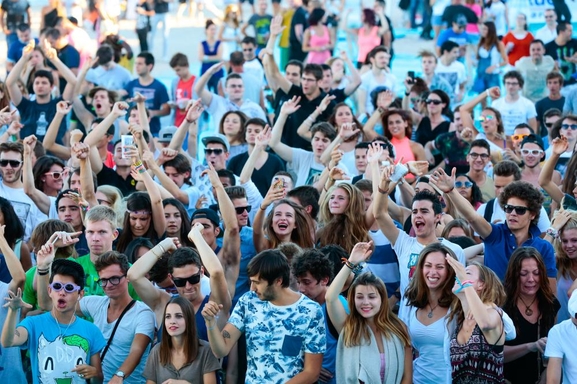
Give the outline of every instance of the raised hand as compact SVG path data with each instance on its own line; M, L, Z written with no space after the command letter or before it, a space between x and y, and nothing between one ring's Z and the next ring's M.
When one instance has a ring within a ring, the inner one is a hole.
M224 61L215 64L208 69L208 73L209 72L213 75L219 72L223 67L225 63Z
M328 166L329 170L333 168L339 164L342 159L343 155L343 152L339 149L341 144L337 144L333 149L331 153L331 159Z
M264 210L273 203L285 197L286 193L285 191L286 191L284 187L277 189L274 183L273 183L269 189L261 204L262 209Z
M138 140L140 140L142 136L143 128L138 124L134 123L130 123L128 127L129 132L130 132L133 137L135 141Z
M56 49L54 49L48 41L49 40L45 39L43 41L43 45L42 50L44 51L45 55L49 60L53 60L57 58L57 53Z
M493 99L497 99L501 97L501 92L500 87L497 86L489 88L488 93L489 91L489 96Z
M189 239L194 242L195 236L202 236L204 229L204 225L200 223L197 222L192 226L188 236Z
M571 219L573 215L573 211L567 210L560 210L555 213L552 221L551 222L551 227L557 230L558 231L565 226L566 223Z
M455 185L456 172L456 168L453 168L452 171L451 176L447 175L443 169L439 167L434 173L430 175L429 181L440 190L445 193L449 193L454 189Z
M208 200L208 199L205 195L201 195L196 202L195 207L195 209L200 209L204 207L204 205Z
M31 39L28 43L23 49L23 55L28 55L33 51L35 47L35 43L34 39Z
M71 111L72 107L72 103L70 103L64 100L57 103L57 113L61 115L66 115Z
M466 142L471 143L474 139L475 137L472 128L467 127L463 129L463 130L461 133L461 139Z
M207 175L212 186L215 188L222 184L214 167L211 163L208 163L208 168L204 170L201 174L201 177Z
M23 141L24 149L25 154L29 154L33 152L37 142L37 139L35 135L31 135L26 137Z
M351 263L356 264L366 261L373 252L372 246L374 242L370 241L368 242L360 242L355 245L348 259Z
M62 195L65 197L69 198L75 202L78 206L83 207L85 209L89 207L89 203L82 197L80 193L76 192L69 192Z
M379 107L383 109L387 109L393 101L394 97L393 93L389 90L385 91L378 94L377 101L377 107Z
M328 107L331 103L336 97L336 96L331 95L327 94L323 99L319 105L316 109L320 115L321 114L328 108Z
M366 158L368 163L372 163L374 164L379 162L381 157L382 156L384 151L383 147L380 144L376 143L371 143L368 148L367 152L367 156Z
M457 284L458 282L462 282L467 280L467 273L464 265L462 264L457 260L448 254L447 254L445 258L448 264L452 267L455 272L457 281L456 282L455 286L453 289L453 293L457 290L461 290L461 284Z
M218 316L218 314L223 307L222 304L217 304L217 303L213 301L208 301L210 302L206 303L201 313L206 322L212 322L216 320Z
M567 151L569 146L567 138L564 136L560 136L560 137L553 139L552 143L551 144L553 153L558 154L556 155L561 155Z
M10 135L18 135L21 130L21 129L25 126L16 120L15 120L11 122L7 130L7 133Z
M82 231L69 233L63 231L59 231L51 235L51 236L45 245L52 245L56 248L62 248L77 243L79 240L78 236L82 235Z
M427 161L409 161L405 164L408 168L410 173L415 174L413 175L419 176L423 175L428 172L429 162Z
M388 191L391 180L391 176L393 175L395 167L394 165L384 166L381 172L381 178L379 186L380 189L384 191Z
M258 147L266 149L270 142L272 134L270 133L272 132L271 127L267 124L264 129L265 130L262 131L256 136L255 141L255 147Z
M81 142L76 142L72 147L72 151L77 159L86 159L88 156L90 151L90 147L88 145Z
M350 177L346 175L346 173L341 169L337 167L333 167L330 171L329 173L329 177L333 180L350 180Z
M192 123L198 120L204 110L204 107L202 106L202 102L199 98L198 100L190 100L187 105L186 107L187 111L186 117L185 117L187 122Z
M142 158L143 162L147 165L148 168L154 167L157 164L154 158L154 156L152 152L148 150L144 150L146 151L143 151Z
M341 137L343 141L347 141L348 140L359 133L360 133L360 129L356 128L356 124L354 123L346 123L342 124L338 133L340 138Z
M294 96L291 99L284 102L281 107L281 113L288 115L290 115L298 110L301 106L299 105L301 98L298 96Z
M137 103L145 103L146 99L141 93L137 92L133 95L135 96L129 101L139 104Z
M12 310L16 311L22 308L32 309L32 306L22 300L22 292L21 288L18 288L16 294L11 291L8 292L9 296L5 298L6 302L3 307L7 308L11 308Z
M128 104L124 102L116 102L113 107L112 113L119 117L125 116L129 108Z
M276 15L272 20L269 28L270 34L270 36L277 36L281 34L284 30L285 28L286 27L282 25L282 15Z

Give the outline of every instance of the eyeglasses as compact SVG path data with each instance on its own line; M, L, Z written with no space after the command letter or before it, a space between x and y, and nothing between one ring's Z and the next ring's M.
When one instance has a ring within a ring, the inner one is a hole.
M71 283L63 284L59 282L54 282L50 284L51 289L57 292L60 292L63 288L66 293L73 293L81 290L82 288L79 286L75 284Z
M515 206L507 204L507 205L504 206L504 209L506 213L511 214L514 210L516 213L516 214L521 216L525 214L526 213L528 209L527 207L519 206Z
M520 84L517 82L510 82L506 81L505 84L506 85L513 86L517 86Z
M481 157L481 159L485 160L489 159L490 155L485 153L481 154L472 152L468 154L472 159L476 159L480 157Z
M463 181L456 181L455 183L455 187L458 189L463 188L463 187L467 189L471 188L473 185L473 183L469 181L461 182Z
M515 141L522 141L524 138L528 136L528 134L519 134L511 136L512 140Z
M544 123L545 127L548 128L552 128L554 124L555 123Z
M410 97L410 102L414 104L419 103L417 102L422 102L423 100L421 98L417 97L412 97L411 99Z
M492 115L488 115L484 116L480 116L478 119L478 121L482 122L487 121L491 121L495 119L496 118Z
M51 175L54 180L58 180L62 177L65 172L63 171L61 172L47 172L43 175Z
M187 282L193 285L200 283L201 275L200 271L196 274L194 274L186 278L179 278L173 277L172 279L176 287L185 287Z
M250 206L244 206L242 207L235 207L236 214L238 215L243 214L246 209L247 214L248 213L250 213L252 207Z
M302 81L305 82L315 82L318 81L314 78L312 78L302 77Z
M534 156L540 156L544 153L543 152L542 150L535 150L537 149L532 150L526 149L522 149L521 152L522 155L526 156L530 154Z
M97 199L98 204L101 205L105 204L106 205L110 206L113 204L109 201L101 199Z
M428 105L429 104L439 105L443 103L443 101L439 100L428 99L426 101L425 99L425 103Z
M109 278L102 278L96 281L102 287L106 287L107 283L109 283L113 286L115 286L119 284L122 278L126 277L126 275L123 275L119 276L113 276Z
M577 130L577 124L562 124L561 127L561 129L568 130L566 129ZM0 164L1 166L1 162Z
M0 159L0 167L6 167L9 165L13 168L18 168L22 163L22 161L14 160L6 160L2 159L1 161Z
M218 156L222 154L225 151L222 149L212 149L206 148L204 151L206 155L211 155L213 154Z

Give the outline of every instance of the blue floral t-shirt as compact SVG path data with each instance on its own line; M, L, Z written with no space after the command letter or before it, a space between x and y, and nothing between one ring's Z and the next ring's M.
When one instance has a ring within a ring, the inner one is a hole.
M287 306L276 306L267 301L261 301L254 292L250 291L241 296L228 321L246 335L247 351L247 366L246 383L285 383L304 370L304 353L324 354L326 347L326 336L324 316L320 305L303 295L294 304Z

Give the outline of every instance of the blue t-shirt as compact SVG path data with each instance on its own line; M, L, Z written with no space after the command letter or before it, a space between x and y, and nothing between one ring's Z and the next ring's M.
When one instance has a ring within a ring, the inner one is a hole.
M503 282L511 254L518 248L515 237L508 227L506 223L491 224L492 228L491 234L484 239L485 249L485 253L484 262L486 266L493 270ZM541 232L536 225L531 224L529 231L530 238L521 246L527 246L534 247L541 255L547 271L547 276L553 278L557 278L557 271L554 250L550 243L540 238Z
M146 100L145 105L150 110L160 110L162 105L167 103L169 100L168 92L166 86L155 78L152 83L145 86L140 84L139 79L134 79L127 84L126 89L128 94L127 98L132 98L137 92L142 94ZM150 121L150 129L152 134L156 136L160 129L160 117L153 117Z
M20 137L26 137L30 135L37 135L38 142L42 142L45 136L36 134L37 123L43 112L47 123L46 130L56 115L56 104L63 99L60 97L51 99L48 103L40 104L36 101L31 101L23 97L22 98L20 103L16 106L21 118L21 124L24 125L20 133ZM63 144L63 138L67 130L66 119L63 119L58 130L56 139L56 143Z
M21 348L30 350L32 376L34 384L65 382L72 384L86 384L86 379L79 377L77 373L72 371L77 365L90 364L90 360L93 355L100 352L105 347L106 342L100 330L93 324L83 319L76 317L72 324L58 324L55 318L49 312L41 315L25 318L17 327L24 327L28 332L28 341Z
M19 40L17 40L9 46L7 54L7 61L9 62L16 63L22 56L23 48L29 43L27 42L24 43ZM38 39L35 38L34 40L37 46L39 43Z
M471 36L465 32L460 33L456 33L452 28L448 28L440 34L437 43L437 47L441 47L444 42L448 41L452 41L456 43L461 47L467 44L472 42Z

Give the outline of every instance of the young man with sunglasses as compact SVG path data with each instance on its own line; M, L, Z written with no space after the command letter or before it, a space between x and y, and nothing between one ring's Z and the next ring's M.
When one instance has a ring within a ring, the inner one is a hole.
M95 266L98 276L96 283L105 291L105 296L86 295L82 297L75 309L75 315L93 319L93 323L99 328L108 343L105 352L101 353L104 382L112 384L120 384L124 383L139 384L143 382L142 375L149 351L149 346L154 337L155 323L155 318L153 313L147 305L139 301L133 300L128 291L128 281L126 275L129 268L129 263L126 255L113 251L108 251L101 255L95 262ZM47 299L48 276L39 272L37 276L39 307L50 312L54 307L52 301ZM54 260L54 247L51 252L39 252L38 257L38 270L42 270L48 267ZM111 334L116 327L115 335Z
M553 156L557 156L557 162L555 168L555 170L559 171L562 177L564 177L568 164L574 153L575 147L577 144L577 115L571 114L564 114L563 116L559 116L555 121L555 116L549 119L554 122L550 131L550 138L552 140L558 137L564 137L567 141L568 146L566 151L560 155L554 153L551 145L546 152L547 158L549 159Z
M536 248L541 255L547 269L547 274L552 290L555 291L557 271L554 250L550 243L540 238L541 231L536 225L540 216L544 199L543 194L532 185L524 181L515 181L508 184L498 196L499 204L506 213L506 219L504 223L492 224L476 211L467 199L461 195L455 187L455 168L449 177L443 170L439 169L432 174L430 182L437 186L453 204L483 240L485 247L484 264L494 271L500 279L504 279L510 256L518 247L529 246Z
M209 300L215 301L223 305L222 315L219 319L219 327L224 326L231 308L231 301L224 269L215 253L203 238L206 227L198 223L190 230L189 239L195 243L198 252L191 248L182 247L176 238L167 238L161 242L135 262L128 271L127 276L143 299L143 302L151 308L155 314L157 322L162 327L164 310L168 302L173 296L167 292L156 287L146 277L147 273L166 252L171 252L168 263L169 274L180 296L189 300L194 309L196 321L197 333L200 339L208 341L207 329L201 315L201 311ZM201 288L201 278L206 272L210 275L210 295L203 295Z
M44 269L37 269L37 279L42 277L47 288L43 288L52 303L52 310L41 315L28 317L16 325L19 309L32 307L22 301L20 289L16 292L11 292L7 300L9 309L7 318L3 326L1 343L3 347L20 346L30 351L33 384L63 381L78 383L92 379L100 381L103 379L100 352L105 348L106 342L100 330L93 324L79 317L75 314L79 301L84 295L83 287L85 275L81 266L72 260L58 259L52 263L51 269L48 265L43 265ZM54 246L51 242L44 246L51 252Z
M38 224L47 219L47 216L40 211L34 201L24 192L24 185L22 181L23 153L24 151L22 143L16 143L9 142L0 144L0 174L2 178L0 185L0 196L10 201L25 230L24 243L29 240L33 230Z

